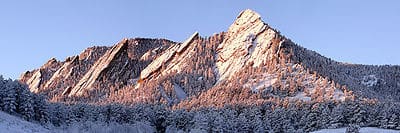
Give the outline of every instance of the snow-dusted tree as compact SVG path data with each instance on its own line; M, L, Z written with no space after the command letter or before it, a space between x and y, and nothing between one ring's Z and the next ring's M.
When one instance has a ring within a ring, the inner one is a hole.
M50 115L50 120L53 125L58 126L64 125L68 124L70 118L68 114L70 111L66 109L65 105L64 105L60 103L54 103L49 106L49 112L52 112L48 115Z
M210 117L214 119L215 120L210 121L211 131L212 132L227 132L226 129L226 125L228 121L226 117L225 119L221 114L223 113L223 110L218 110L210 112Z
M360 127L359 125L350 124L349 127L346 128L346 133L359 133Z
M264 125L262 119L262 115L260 109L261 108L255 107L251 108L248 112L248 113L250 116L250 123L253 127L253 132L265 132Z
M211 126L209 124L208 120L208 116L206 116L206 113L200 112L196 112L194 115L192 120L191 123L193 123L193 127L190 129L194 129L198 131L208 132Z
M335 106L332 110L330 117L331 121L329 122L330 128L338 128L343 126L345 122L344 113L345 107L342 105L337 105L339 106Z
M0 75L0 110L5 110L4 108L5 104L4 97L8 96L6 94L6 87L5 89L6 85L5 87L6 84L2 75Z
M3 106L3 111L4 111L10 114L16 114L17 104L16 99L17 101L17 95L16 91L17 83L16 85L14 81L13 83L11 79L5 81L5 87L3 89L5 90L3 91L5 94L3 98L2 96Z
M173 126L177 128L183 130L187 130L185 129L189 127L188 126L193 117L193 114L184 110L176 110L172 112L171 112L167 118L167 125Z
M33 97L32 93L28 90L27 86L21 84L17 81L12 81L14 82L17 95L16 101L17 105L18 105L16 109L17 113L21 114L22 118L26 119L24 120L29 120L33 119L34 113L33 102Z
M317 129L319 129L321 124L320 123L320 119L318 113L319 112L317 112L313 110L314 111L312 111L306 116L307 118L306 117L306 122L305 126L304 131L308 132L315 131Z
M33 95L33 101L34 119L38 121L43 124L49 122L49 118L48 105L43 96L41 95Z
M363 108L362 108L360 103L350 103L352 104L348 105L348 109L349 108L351 109L346 113L349 115L350 119L350 121L348 122L362 126L365 125L366 119L365 117L367 116L366 111L362 109L365 109ZM350 117L351 116L353 117Z
M155 114L156 115L154 120L150 122L154 123L156 130L161 132L165 132L165 129L167 125L166 120L167 115L168 117L168 111L166 111L165 106L155 106L154 110Z
M399 118L394 112L390 117L388 121L388 123L387 128L394 129L398 126L399 122L398 124L399 120Z
M240 113L237 119L238 119L238 125L237 129L238 127L238 132L252 132L253 130L251 129L251 125L249 120L250 119L246 118L246 114L245 113L241 113L241 115Z

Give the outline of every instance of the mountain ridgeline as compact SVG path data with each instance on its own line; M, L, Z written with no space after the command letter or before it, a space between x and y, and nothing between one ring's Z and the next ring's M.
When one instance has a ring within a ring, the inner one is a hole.
M246 10L241 12L233 24L229 27L228 31L215 34L209 37L201 37L197 32L192 35L183 43L174 42L164 39L149 39L143 38L125 39L110 47L105 46L88 48L79 55L70 57L63 61L52 59L38 69L28 71L21 75L20 81L27 84L32 92L42 94L51 102L81 103L111 103L130 104L143 103L156 104L160 103L175 108L222 107L229 105L260 105L267 102L278 101L322 102L365 101L400 101L400 66L380 66L351 64L334 61L315 52L304 48L296 44L262 21L258 14L250 10Z
M241 12L227 31L205 37L195 32L183 42L175 42L164 39L152 39L144 38L124 39L112 46L96 46L88 48L78 55L69 57L62 61L52 58L40 68L23 73L18 81L6 80L0 76L0 110L28 121L45 125L50 132L68 131L75 132L162 132L172 133L181 132L310 132L320 129L348 127L347 132L356 132L361 127L375 127L400 130L400 66L383 65L379 66L343 63L332 60L296 44L262 21L260 15L249 9Z

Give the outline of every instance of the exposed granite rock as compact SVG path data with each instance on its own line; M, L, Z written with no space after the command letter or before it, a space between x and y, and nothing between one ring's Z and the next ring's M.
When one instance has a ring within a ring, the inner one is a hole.
M34 73L31 78L28 78L30 79L25 82L29 85L30 91L31 91L35 93L38 93L39 92L39 88L41 83L42 77L41 72L42 71L38 70L35 72Z
M28 71L21 75L20 80L23 82L27 83L27 84L32 92L39 92L42 87L43 87L45 82L46 82L50 79L52 74L61 66L61 62L58 61L54 58L52 58L44 64L41 68L32 71Z
M192 36L187 39L184 43L175 45L166 50L166 52L159 57L157 58L151 63L141 72L140 77L141 80L148 78L151 74L156 72L163 66L161 65L166 65L166 63L172 59L175 55L175 54L180 53L185 49L187 48L189 44L191 44L193 40L197 37L198 37L198 32L195 32Z
M217 52L218 56L217 67L220 74L219 80L224 80L224 79L232 77L233 73L240 70L242 68L247 64L252 63L254 67L262 65L264 61L272 59L276 51L270 47L273 45L277 45L282 40L276 40L279 42L274 42L274 40L279 39L279 34L273 29L267 26L261 19L260 15L250 10L246 10L241 12L234 23L230 27L227 33L227 37L224 39L223 43L218 46Z
M90 89L97 79L101 73L102 72L106 69L107 69L111 62L111 61L115 59L116 55L120 53L123 48L127 46L127 39L124 39L116 45L114 46L102 56L82 78L73 89L72 89L70 94L68 95L71 96L78 95L78 96L83 94L83 90L87 89L88 88Z

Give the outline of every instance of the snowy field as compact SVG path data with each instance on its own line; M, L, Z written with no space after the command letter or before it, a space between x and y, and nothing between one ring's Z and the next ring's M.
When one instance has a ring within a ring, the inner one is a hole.
M103 123L93 123L91 122L81 123L66 127L62 127L52 128L47 129L41 125L29 122L15 116L10 115L1 111L0 112L0 133L151 133L156 132L154 128L143 123L138 123L131 125L124 125L112 123L107 125Z
M115 132L128 133L145 132L143 133L150 132L155 132L155 129L147 125L142 123L138 123L133 125L117 125L119 124L104 125L97 123L84 123L62 128L56 128L49 130L38 124L32 123L21 119L15 116L10 115L1 111L0 112L0 133L49 133L56 132L60 133L66 132L64 133L75 132L97 132L102 133ZM365 127L360 129L360 133L400 133L400 130L393 130L383 129L371 127ZM341 128L337 129L325 129L313 132L311 133L345 133L346 128Z
M400 130L395 130L383 129L372 127L365 127L360 129L360 133L400 133ZM347 128L339 128L337 129L325 129L313 132L311 133L345 133L346 129Z
M36 124L23 120L22 119L15 116L10 115L1 111L0 112L0 132L3 133L44 133L49 132L49 130L38 124Z

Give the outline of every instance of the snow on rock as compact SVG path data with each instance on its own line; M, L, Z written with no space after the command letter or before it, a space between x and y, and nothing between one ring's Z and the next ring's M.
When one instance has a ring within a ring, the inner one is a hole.
M378 78L374 75L366 75L368 76L364 76L361 82L361 84L365 85L369 87L373 87L373 86L377 85L378 81Z
M245 10L240 13L235 22L231 25L223 42L218 46L217 51L217 55L218 59L216 64L218 69L219 75L219 81L228 78L232 76L234 72L240 70L243 66L252 62L254 67L262 65L263 61L267 60L272 58L273 53L277 52L268 48L272 45L273 40L279 35L274 29L268 27L261 19L260 15L255 12L251 10Z
M262 78L260 79L262 80L249 79L249 82L243 85L243 87L248 88L249 88L253 91L251 92L258 92L260 90L264 90L271 87L277 80L277 79L276 75L268 74L264 74Z
M31 92L37 93L39 91L39 87L41 83L42 73L41 75L41 71L40 69L36 71L30 79L28 79L26 83L27 83L29 87Z
M194 34L183 43L179 45L177 44L172 46L168 49L167 49L165 53L164 53L153 61L144 69L142 71L140 75L140 79L145 79L147 78L157 71L164 65L168 62L171 61L174 56L183 52L183 50L187 48L192 42L197 36L198 38L198 32L195 32ZM176 66L179 66L177 63Z
M154 51L150 50L148 51L144 54L141 56L140 60L143 61L150 59L153 54L153 52Z
M90 89L90 88L95 82L101 73L110 65L111 61L113 61L117 54L121 52L123 48L127 46L127 43L128 39L124 39L116 45L114 46L109 50L101 57L98 60L83 77L78 83L71 91L71 93L67 96L83 95L83 90Z
M72 56L72 60L70 60L63 64L63 66L56 71L50 79L51 80L47 81L44 87L44 88L48 88L49 86L55 82L56 82L56 80L61 78L64 79L69 77L72 73L72 69L74 65L74 63L76 63L77 62L79 57L78 56L74 56L73 58Z
M290 98L293 99L305 101L311 101L311 97L307 96L308 95L303 92L300 92L293 97Z
M21 118L7 114L1 111L0 112L0 132L3 133L42 133L51 132L47 129L38 124L35 124L21 119Z
M199 36L197 35L199 35L197 31L189 37L184 43L180 45L179 50L178 48L177 53L181 53L183 49L184 51L185 47L186 49L187 47L194 39L195 38Z
M165 53L160 56L153 61L144 69L142 71L140 75L140 79L144 79L148 78L151 74L155 72L159 69L160 69L162 65L166 63L175 53L177 48L178 48L178 45L175 45L167 49Z

